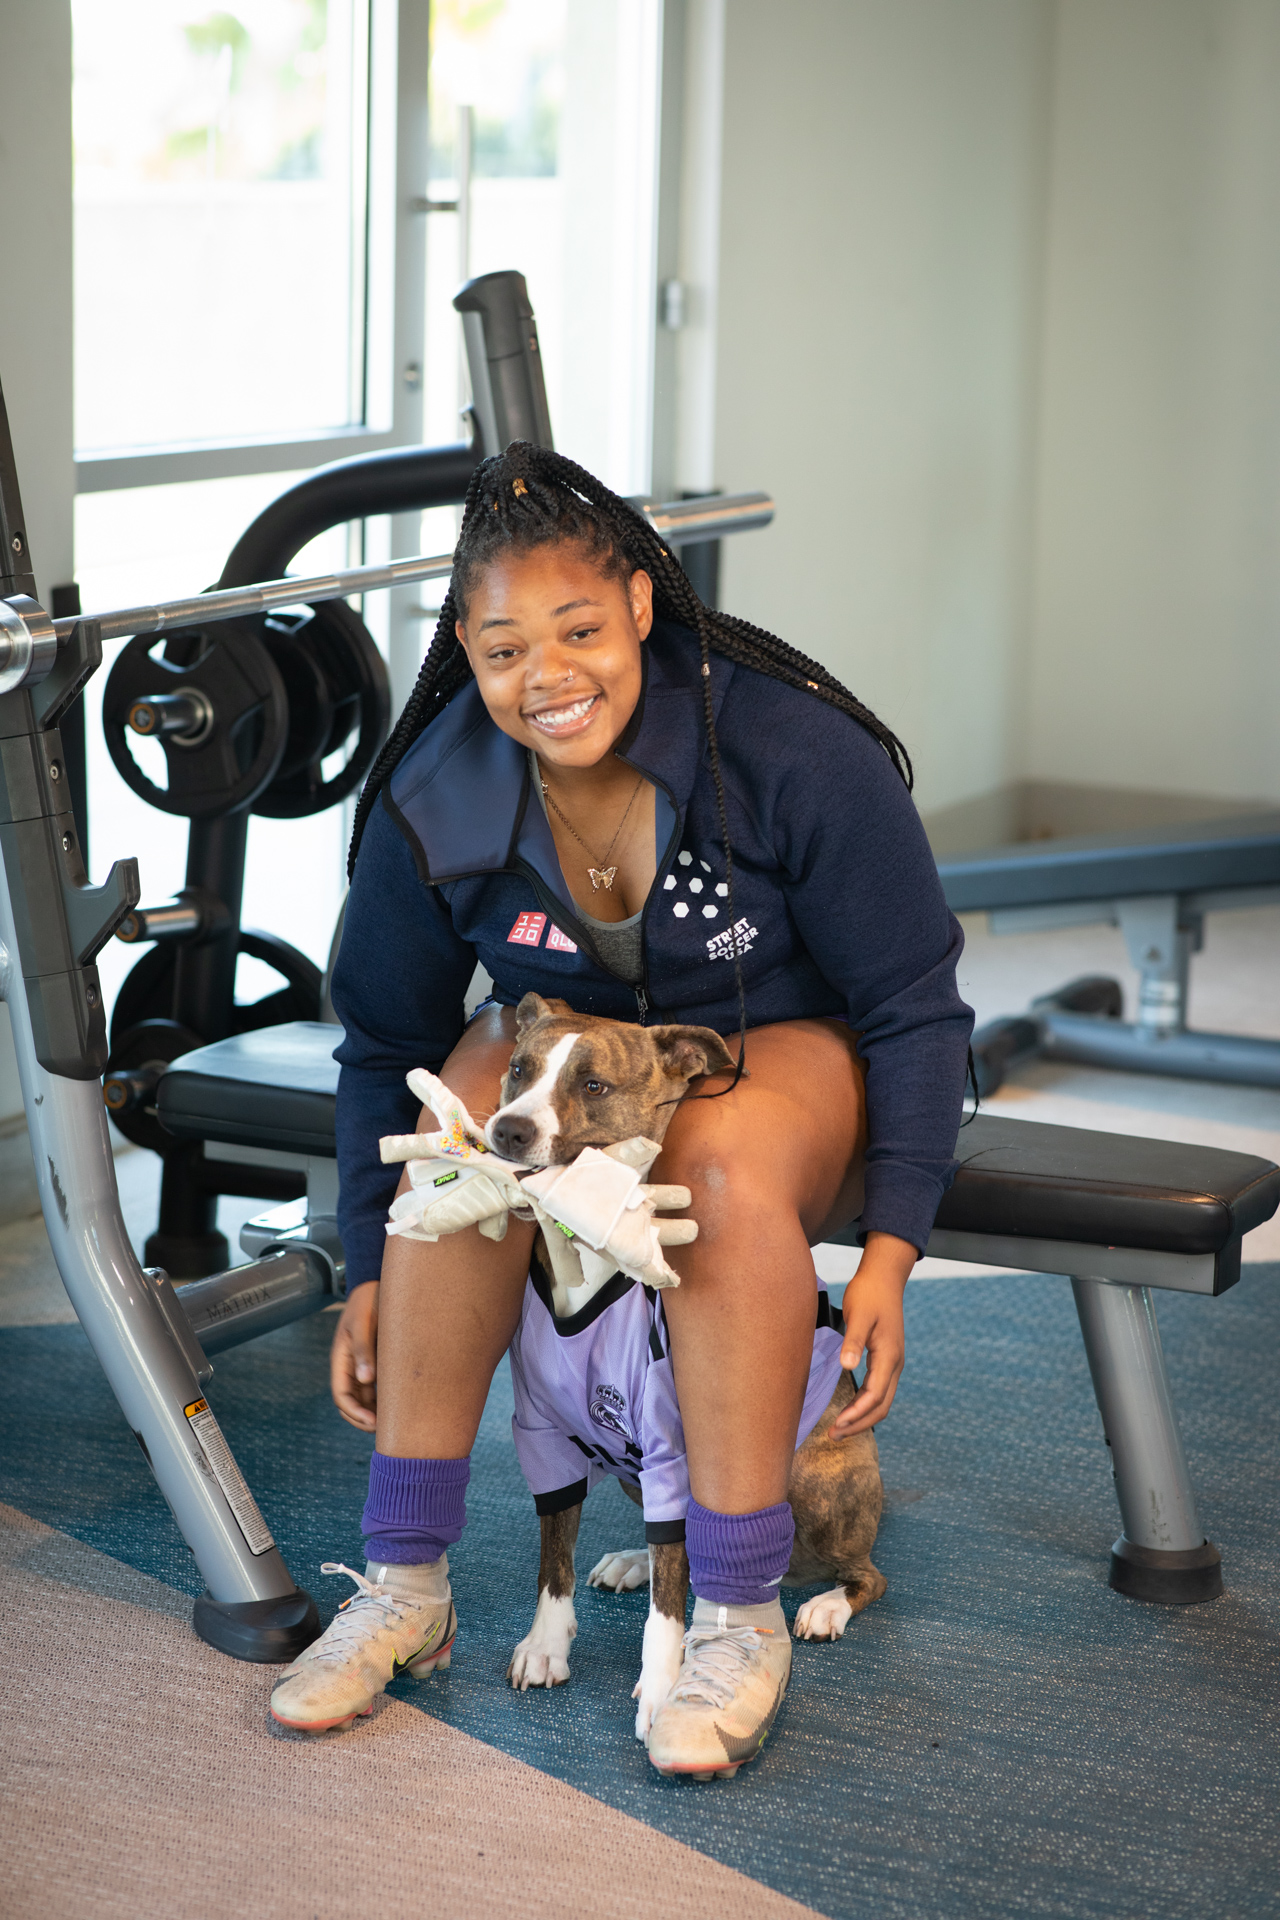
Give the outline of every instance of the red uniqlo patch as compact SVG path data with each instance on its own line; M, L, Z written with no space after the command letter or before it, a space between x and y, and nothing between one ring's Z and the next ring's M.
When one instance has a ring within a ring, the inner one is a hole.
M508 943L521 944L536 948L540 943L547 916L538 912L521 912L508 936Z
M547 949L568 953L576 953L578 949L575 943L571 940L553 922L546 943Z

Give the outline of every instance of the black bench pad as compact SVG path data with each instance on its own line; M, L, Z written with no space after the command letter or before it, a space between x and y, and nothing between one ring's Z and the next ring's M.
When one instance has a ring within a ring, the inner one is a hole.
M1280 1201L1280 1168L1261 1158L1215 1149L979 1114L957 1137L959 1171L939 1210L937 1226L955 1231L1194 1254L1216 1254L1274 1213ZM341 1029L317 1023L289 1023L214 1043L177 1059L158 1084L157 1111L163 1126L176 1136L333 1157L338 1064L331 1057Z
M202 1139L316 1156L335 1156L335 1110L339 1068L331 1055L343 1036L340 1026L297 1021L265 1028L204 1046L175 1060L158 1083L156 1106L161 1125L179 1138Z
M936 1225L951 1230L1193 1254L1217 1254L1237 1237L1271 1217L1280 1202L1280 1168L1260 1157L1206 1147L981 1115L960 1130L956 1151L961 1164L952 1187L943 1197Z
M1007 845L971 855L942 858L938 864L947 900L953 911L997 910L1091 900L1280 885L1280 812L1269 812L1151 830Z

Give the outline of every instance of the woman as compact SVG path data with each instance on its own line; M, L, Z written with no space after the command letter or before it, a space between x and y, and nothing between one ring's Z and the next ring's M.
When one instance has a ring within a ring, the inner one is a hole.
M493 1373L518 1323L532 1234L515 1224L498 1244L471 1230L426 1246L383 1235L397 1174L378 1161L378 1137L414 1124L405 1070L431 1066L479 1119L491 1114L514 1037L513 1007L531 988L593 1015L702 1024L739 1040L738 1071L709 1079L676 1110L652 1179L688 1185L700 1236L670 1255L683 1283L665 1299L693 1495L685 1528L696 1607L681 1679L651 1728L650 1756L666 1770L701 1770L730 1742L738 1760L759 1749L787 1682L791 1649L777 1594L793 1543L786 1491L813 1342L813 1242L860 1215L866 1250L845 1298L847 1368L869 1355L864 1385L837 1428L853 1435L884 1417L904 1364L903 1290L951 1173L971 1018L954 985L960 941L909 794L909 765L897 739L822 668L764 632L701 605L674 556L636 511L562 456L520 443L480 466L469 490L449 594L417 686L367 785L355 821L352 886L333 995L344 1028L337 1124L349 1298L333 1344L333 1396L348 1421L377 1434L364 1526L369 1564L354 1601L276 1687L272 1710L290 1725L335 1726L366 1710L393 1673L446 1661L454 1630L446 1551L462 1534L468 1459ZM463 1000L478 958L494 980L494 1000L464 1027Z

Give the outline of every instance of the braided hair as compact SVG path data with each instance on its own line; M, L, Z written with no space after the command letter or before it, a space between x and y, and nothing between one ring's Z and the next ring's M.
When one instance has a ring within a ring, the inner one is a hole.
M729 924L735 930L732 856L711 685L711 652L813 695L855 720L879 742L909 789L913 786L911 762L898 737L821 665L749 621L705 607L672 550L640 511L570 459L532 443L512 442L503 455L489 457L476 468L468 488L449 588L441 608L434 636L407 704L372 768L356 809L348 866L351 874L371 809L403 755L473 675L455 628L477 579L494 559L566 542L580 546L606 576L625 581L641 569L653 580L653 614L696 632L700 649L704 718L725 859ZM742 1040L733 1085L744 1071L746 1012L741 960L734 931L734 961Z

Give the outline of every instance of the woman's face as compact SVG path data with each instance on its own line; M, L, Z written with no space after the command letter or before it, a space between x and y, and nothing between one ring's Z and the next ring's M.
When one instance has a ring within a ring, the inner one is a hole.
M610 752L634 713L641 689L641 645L652 627L652 584L648 574L637 570L627 582L606 576L578 544L564 543L493 561L473 584L465 618L456 627L490 716L504 732L553 764L566 767L592 767Z

